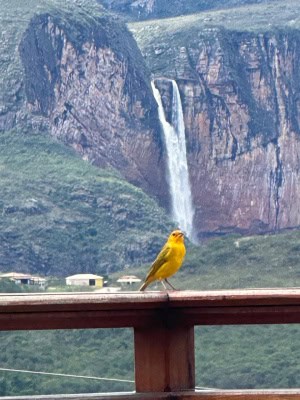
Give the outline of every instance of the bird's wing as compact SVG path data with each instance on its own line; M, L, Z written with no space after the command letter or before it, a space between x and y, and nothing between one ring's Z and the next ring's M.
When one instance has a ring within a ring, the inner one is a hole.
M146 278L146 280L151 276L155 275L155 274L166 261L168 261L171 250L171 247L167 244L165 244L165 245L157 256L155 260L151 266L150 270Z

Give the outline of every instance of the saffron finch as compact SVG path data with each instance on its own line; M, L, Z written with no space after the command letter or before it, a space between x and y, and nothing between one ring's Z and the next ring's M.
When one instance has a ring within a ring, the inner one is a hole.
M184 234L179 230L174 230L170 235L167 241L153 263L146 277L145 281L139 290L144 291L149 284L157 280L161 281L165 289L167 289L163 281L164 281L170 286L175 289L170 283L167 279L178 271L182 264L186 251L184 243Z

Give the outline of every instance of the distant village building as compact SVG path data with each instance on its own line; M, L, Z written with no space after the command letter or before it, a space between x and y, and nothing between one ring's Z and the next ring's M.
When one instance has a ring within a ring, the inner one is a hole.
M0 279L8 279L16 283L17 284L32 285L36 285L42 288L45 288L46 283L46 279L41 277L35 276L28 274L19 273L15 272L11 272L9 273L5 273L0 275Z
M103 277L101 276L96 275L92 274L78 274L66 277L66 285L83 286L94 286L98 288L102 288L103 286Z
M130 284L137 283L141 282L141 278L140 280L137 276L131 275L125 275L121 277L117 280L118 283L132 285Z

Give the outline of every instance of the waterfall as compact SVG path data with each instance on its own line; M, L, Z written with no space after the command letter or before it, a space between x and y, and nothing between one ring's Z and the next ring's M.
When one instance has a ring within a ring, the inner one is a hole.
M172 125L166 119L161 97L159 91L155 86L154 82L151 83L154 96L158 105L158 109L159 119L162 126L163 130L167 153L168 165L168 172L172 206L172 217L178 224L180 229L184 231L189 239L193 240L193 221L194 211L192 203L192 199L188 169L186 152L185 129L182 106L180 95L176 81L171 80L172 86Z

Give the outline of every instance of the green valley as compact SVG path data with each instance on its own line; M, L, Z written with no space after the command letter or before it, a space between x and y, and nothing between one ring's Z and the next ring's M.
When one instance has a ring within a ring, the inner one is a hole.
M39 135L22 135L10 132L1 135L0 156L1 219L0 223L1 251L0 271L16 271L38 273L43 275L64 276L78 272L88 272L106 275L115 270L120 270L132 265L139 265L151 260L171 225L162 209L139 189L127 183L113 170L97 168L82 160L71 150L55 140Z
M196 328L196 381L198 386L224 388L282 388L299 387L299 369L300 329L299 325L263 326L201 327ZM177 288L203 290L250 287L282 287L299 286L300 276L299 252L300 246L300 231L291 231L279 234L249 237L233 236L203 242L198 248L188 243L188 253L184 265L177 275L171 280ZM0 368L9 368L88 376L133 380L133 336L131 330L102 330L7 332L0 332ZM0 395L27 394L102 392L124 390L133 390L133 383L34 375L18 372L1 371L0 375L1 387ZM142 278L150 265L145 265L141 268L128 268L128 272L136 274ZM111 284L114 285L120 273L109 275ZM161 290L161 285L153 284L151 290ZM132 286L130 290L137 290L137 286Z
M102 274L108 286L116 286L120 275L133 274L143 279L170 231L179 225L171 220L166 147L150 79L161 78L157 84L167 116L171 117L173 110L171 79L177 80L185 125L187 160L195 210L194 223L199 245L186 240L187 254L183 267L170 281L180 290L216 290L241 288L300 287L300 175L299 171L300 133L300 4L298 0L215 0L213 8L211 0L173 0L179 6L170 11L170 0L151 1L157 8L147 9L145 0L114 0L2 0L0 10L1 25L0 86L0 272L22 272L48 277L47 291L78 290L64 286L65 276L78 273ZM133 334L130 329L29 331L0 331L0 396L69 393L87 393L134 390ZM300 388L300 325L196 327L196 381L198 386L216 388ZM0 280L0 293L31 292L31 288ZM36 375L9 369L72 375L81 377ZM161 284L152 284L148 290L161 290ZM139 285L135 284L121 289L137 290Z

